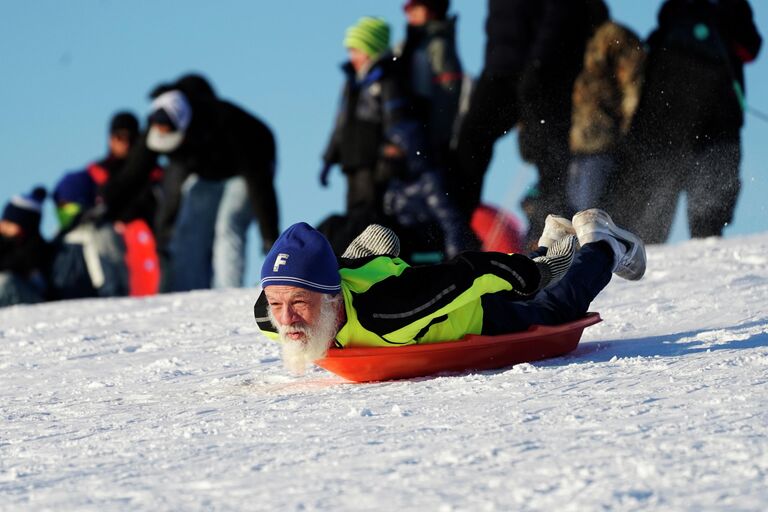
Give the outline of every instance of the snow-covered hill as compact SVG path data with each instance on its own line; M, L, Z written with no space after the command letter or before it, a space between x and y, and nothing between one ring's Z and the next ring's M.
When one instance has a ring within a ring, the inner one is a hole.
M301 379L288 376L280 366L277 346L258 336L251 314L257 290L177 294L138 300L92 300L0 309L0 510L560 510L764 510L768 501L768 234L735 239L695 241L676 246L650 247L648 277L635 284L615 279L591 308L602 313L604 322L588 329L577 351L567 357L490 372L374 384L347 384L318 368Z

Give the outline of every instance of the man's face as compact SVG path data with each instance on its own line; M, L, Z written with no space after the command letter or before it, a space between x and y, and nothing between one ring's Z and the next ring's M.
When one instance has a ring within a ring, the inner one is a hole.
M319 318L322 299L321 293L290 286L267 286L265 292L273 318L277 323L276 327L285 329L287 339L295 341L306 341L306 334L303 330L312 328Z
M272 322L277 329L282 343L282 356L284 364L292 371L299 374L304 372L308 364L324 357L338 330L342 311L340 298L291 286L271 285L264 289L269 306L269 315Z
M118 159L123 159L127 157L131 147L131 140L130 133L126 130L118 130L111 134L110 133L109 142L109 151L112 156Z

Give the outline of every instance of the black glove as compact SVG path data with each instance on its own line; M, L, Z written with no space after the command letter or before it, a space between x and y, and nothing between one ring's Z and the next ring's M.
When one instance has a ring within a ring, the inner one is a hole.
M329 184L329 175L332 168L333 164L326 162L322 168L319 176L319 180L322 187L327 187Z

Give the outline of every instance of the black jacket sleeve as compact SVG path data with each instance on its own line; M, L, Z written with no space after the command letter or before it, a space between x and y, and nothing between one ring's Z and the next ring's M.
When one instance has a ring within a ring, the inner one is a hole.
M279 235L279 218L277 197L274 185L274 178L276 166L276 143L272 131L259 119L235 107L233 118L233 137L240 138L234 142L236 172L245 178L247 184L250 201L259 225L264 251L267 252Z
M113 219L126 209L130 203L150 185L151 172L157 167L158 154L147 147L146 142L146 133L143 133L130 152L127 161L119 174L110 178L103 188L102 193L107 209L107 216Z

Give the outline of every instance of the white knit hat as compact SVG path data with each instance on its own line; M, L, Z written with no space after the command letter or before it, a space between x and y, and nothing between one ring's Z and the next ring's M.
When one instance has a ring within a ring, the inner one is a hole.
M172 124L173 131L167 132L162 132L151 123L147 137L147 146L154 151L165 153L174 151L182 142L192 117L192 110L188 101L184 94L176 89L164 93L155 98L151 105L150 123L157 114L164 114Z

